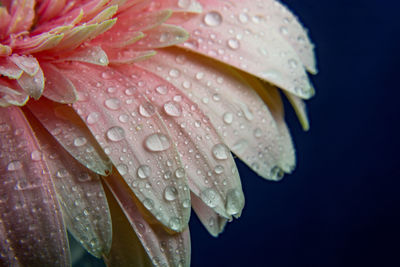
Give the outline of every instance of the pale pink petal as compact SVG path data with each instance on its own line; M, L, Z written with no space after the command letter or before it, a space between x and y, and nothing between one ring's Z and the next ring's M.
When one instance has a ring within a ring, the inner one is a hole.
M98 144L83 122L69 106L58 104L42 98L40 101L33 101L28 104L29 109L42 124L67 151L77 160L92 171L101 175L108 175L111 171L111 164L108 158Z
M38 1L39 6L36 11L40 22L42 22L50 19L59 15L66 3L66 0L45 0L41 1Z
M107 266L145 267L152 267L153 265L137 235L134 231L131 224L127 219L118 203L114 198L107 186L106 185L105 189L112 217L113 239L111 250L109 254L104 255L104 260Z
M35 156L39 151L39 146L33 135L27 121L19 108L0 108L0 143L1 147L0 168L2 175L2 185L0 189L0 224L1 234L6 234L0 240L5 240L7 253L1 257L2 263L6 266L69 266L69 256L68 243L59 205L58 205L55 193L45 162ZM9 249L14 252L8 253Z
M117 69L126 74L132 75L139 91L147 96L154 106L158 107L158 111L168 129L180 155L184 169L176 170L175 176L183 176L187 174L191 191L202 198L203 201L221 215L228 218L232 215L239 216L244 205L244 198L238 173L235 163L230 152L210 122L209 118L204 115L200 109L179 90L164 80L153 74L133 66L121 66ZM179 75L179 71L175 69L176 73L171 73L174 77Z
M69 155L37 121L35 121L32 115L29 118L32 125L34 125L34 132L40 144L41 152L37 151L32 155L35 160L43 158L45 159L56 190L58 199L62 210L64 219L70 233L94 256L99 257L109 252L111 246L112 236L111 216L109 211L106 197L99 177L95 174L91 172Z
M64 72L74 84L78 91L85 94L86 98L81 98L73 106L76 111L86 122L89 128L120 173L137 197L145 206L161 223L175 231L180 231L186 227L191 209L183 208L182 203L190 198L185 178L176 178L173 174L177 168L181 168L180 160L167 130L155 109L142 94L138 93L133 82L130 77L125 76L110 68L89 67L83 64L73 63ZM175 190L176 194L173 199L165 199L165 190Z
M163 9L167 8L173 10L175 14L177 12L194 13L201 13L203 10L202 5L198 2L200 1L192 0L157 0L153 2L153 4L152 8L155 9Z
M198 197L194 194L192 192L191 197L192 203L192 207L199 219L203 225L212 236L216 237L221 233L222 233L228 220L218 214L212 209L208 206Z
M306 109L306 106L303 100L296 96L290 93L286 93L286 95L291 104L294 109L299 120L301 125L302 125L304 131L308 131L310 127Z
M7 8L5 7L0 6L0 38L3 39L6 35L8 28L9 22L10 24L11 17L8 12Z
M27 38L21 39L17 39L13 44L13 46L14 50L23 54L35 53L51 49L58 45L64 36L63 34L55 33L47 33L47 32L42 34Z
M30 30L34 20L35 16L35 0L16 0L12 2L10 9L11 20L8 26L8 34L17 33Z
M280 169L281 146L279 129L271 113L252 87L234 70L217 62L192 53L183 54L182 49L160 49L157 55L139 64L159 75L181 89L184 93L204 111L228 147L249 166L262 177L275 180L275 172Z
M10 84L8 84L0 80L0 107L7 107L12 105L21 106L25 105L29 98L29 96L21 89L17 86L13 87L15 88L10 87Z
M155 266L190 266L190 240L189 229L187 228L181 233L172 234L167 232L160 225L148 223L142 214L136 203L138 202L132 195L128 186L124 183L118 175L112 175L104 180L106 183L121 207L132 227L138 236L144 248Z
M43 95L53 101L66 104L67 103L72 103L76 101L78 97L75 88L71 82L71 81L66 78L53 64L49 63L42 62L41 67L44 72L45 78L46 76L45 87L46 87L43 93Z
M58 61L77 61L84 62L97 65L104 66L108 65L109 62L108 57L106 53L101 47L97 46L90 46L88 47L81 47L76 49L71 53L62 55L62 58ZM53 61L57 63L58 60Z
M248 9L249 24L245 24L240 21L240 16L244 11L236 3L217 1L201 0L205 12L179 26L190 29L191 38L181 46L221 61L254 75L292 93L304 98L310 98L314 92L298 54L277 28L268 26L268 11L258 7L259 2L254 1L250 3L243 1L239 1ZM257 23L264 24L261 28L256 27Z
M31 76L34 76L40 70L40 66L39 63L35 57L22 55L22 56L15 54L11 55L8 59L16 65L27 74Z
M128 48L126 49L108 49L107 52L110 58L110 64L117 65L126 64L130 64L148 59L156 54L156 51L152 50L146 51L137 51L133 49Z
M10 61L9 57L0 57L0 75L5 76L11 79L16 79L20 78L23 72L24 71L12 62Z
M24 72L21 76L17 81L18 85L30 96L36 99L39 99L43 93L45 80L43 72L41 68L39 68L37 72L32 76Z

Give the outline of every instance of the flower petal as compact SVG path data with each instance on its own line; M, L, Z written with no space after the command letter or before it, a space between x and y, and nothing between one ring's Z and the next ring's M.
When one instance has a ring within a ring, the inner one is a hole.
M219 60L254 75L294 94L304 98L310 98L314 92L300 59L295 50L278 29L268 25L268 18L269 12L267 8L263 11L261 2L253 2L250 4L246 1L237 1L240 3L204 0L200 0L204 8L204 15L199 15L180 26L191 30L191 38L181 46L186 48ZM241 22L241 15L243 15L243 10L247 10L246 16L248 17L249 25ZM276 1L267 1L266 8ZM261 27L255 26L259 23Z
M5 235L0 240L6 240L5 245L6 254L2 256L2 264L6 266L69 266L69 253L67 240L60 209L57 202L54 189L45 163L42 159L35 158L35 154L39 152L39 145L32 134L31 129L20 109L15 107L0 108L0 142L1 148L0 167L2 175L2 184L0 191L0 233Z
M41 66L43 71L46 78L45 84L46 88L44 91L43 95L53 101L66 104L67 103L72 103L76 101L78 96L74 87L72 83L64 76L60 72L53 64L49 63L42 62Z
M250 85L234 70L228 66L192 53L183 54L182 49L160 49L157 55L138 64L162 77L178 87L209 116L211 122L229 148L249 166L262 177L275 180L275 174L279 168L281 153L280 133L273 116L264 103ZM173 74L180 68L178 76Z
M78 61L103 66L107 66L109 62L106 52L100 47L98 46L91 46L87 47L82 47L75 49L72 53L68 54L62 55L62 61Z
M228 148L227 148L206 116L198 109L196 105L185 96L182 92L154 74L145 71L131 65L116 68L127 75L132 74L137 85L138 90L149 98L153 105L159 108L159 112L172 137L180 155L184 168L175 172L175 176L183 176L187 173L191 191L201 197L210 207L223 216L228 218L232 215L239 215L244 205L244 198L238 173L235 163ZM176 68L172 74L174 78L180 75Z
M153 266L138 237L133 230L131 225L124 214L119 205L107 187L105 189L112 217L112 225L113 239L110 253L104 256L104 260L107 266L142 267L149 267Z
M40 67L39 63L35 57L29 56L13 54L13 55L8 58L8 59L16 65L27 74L30 76L33 76L37 74L40 69Z
M218 214L212 209L208 206L198 197L194 194L193 193L191 194L192 206L196 214L203 225L212 236L216 237L221 233L222 233L228 220Z
M29 109L42 124L67 151L77 160L92 171L101 175L108 175L111 171L111 164L108 158L101 149L92 135L81 120L70 107L52 102L46 99L42 99L39 101L33 101L28 104Z
M134 48L140 50L148 50L158 48L166 47L178 44L183 42L188 39L189 35L183 28L172 25L163 24L158 27L149 30L144 32L146 36L133 45Z
M9 25L7 34L18 33L26 31L30 29L34 21L35 15L35 0L15 0L17 1L12 1L10 9L11 16L11 20Z
M29 96L21 89L16 85L15 89L8 86L10 85L0 80L0 107L7 107L12 105L21 106L25 105L29 98Z
M5 76L11 79L16 79L20 78L24 71L12 62L10 61L8 57L0 57L0 75Z
M40 67L36 74L32 76L24 72L21 76L17 81L18 85L30 96L36 99L39 99L43 93L45 80L43 72L41 68Z
M88 126L127 183L138 198L144 205L161 223L175 231L181 231L186 227L191 211L182 208L182 202L190 198L185 178L181 179L175 177L171 174L181 166L179 158L167 130L159 116L155 111L153 106L147 101L146 97L136 91L135 86L130 77L123 75L115 70L74 63L69 67L64 69L65 73L74 84L79 92L86 94L86 98L74 103L73 107L82 118L87 122ZM175 193L174 199L165 200L164 191L173 189Z
M294 109L299 120L301 125L302 125L304 131L308 131L310 127L305 104L302 99L290 93L285 93L286 96L290 102Z
M121 177L117 174L113 174L112 176L106 178L105 181L111 191L128 219L129 222L138 236L150 258L155 266L190 266L190 241L189 230L187 227L182 233L170 234L164 228L157 224L152 224L148 222L140 212L146 209L137 205L141 205L135 198L130 191L129 187L123 182ZM190 205L185 207L186 209L190 209Z
M111 218L105 194L100 180L98 176L91 172L69 155L60 145L42 126L31 114L29 119L40 144L41 151L33 154L35 160L41 158L45 159L57 193L57 197L63 212L63 216L69 231L93 256L100 257L104 254L109 252L111 246L112 236Z

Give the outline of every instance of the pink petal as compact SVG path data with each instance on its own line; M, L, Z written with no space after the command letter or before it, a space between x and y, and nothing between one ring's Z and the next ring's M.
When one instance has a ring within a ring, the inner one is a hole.
M17 33L30 30L34 20L35 16L35 9L34 11L35 4L35 0L17 0L13 1L10 8L11 12L11 19L10 23L8 27L8 34Z
M187 174L191 191L202 198L204 202L221 215L228 218L232 215L239 216L244 204L244 197L242 192L240 179L233 159L230 152L221 139L207 117L198 109L196 105L185 96L181 91L174 87L164 80L153 74L135 67L131 65L118 67L118 70L126 74L133 75L139 91L147 96L155 107L159 107L158 111L168 129L180 155L184 168L175 172L175 176L184 176L186 172ZM176 69L176 73L172 73L175 78L180 71Z
M163 24L158 27L149 30L144 32L145 33L145 37L134 44L133 48L140 50L148 50L158 48L166 47L181 43L188 39L189 35L183 28L172 25Z
M0 107L7 107L12 105L21 106L25 105L29 98L29 96L21 89L17 86L13 87L10 87L11 85L0 80Z
M181 233L173 234L169 234L160 225L148 223L137 206L137 200L130 194L130 190L127 185L122 182L121 178L117 175L113 175L106 178L105 181L111 191L121 207L149 256L155 266L190 266L190 240L189 229L187 228Z
M209 117L211 122L228 147L249 166L262 177L275 180L275 174L280 165L281 150L280 133L274 118L269 110L254 90L237 72L230 68L217 62L192 53L184 53L180 48L159 50L157 55L139 64L159 75L181 89ZM179 75L174 74L179 69Z
M46 99L42 99L39 101L33 101L28 104L28 108L41 123L68 152L79 162L94 172L103 175L108 175L111 171L111 164L108 158L101 149L92 135L86 127L84 123L75 113L70 107L52 102Z
M5 76L11 79L16 79L20 78L23 72L19 67L12 62L10 60L8 57L0 57L0 75Z
M106 66L107 66L109 62L108 57L106 53L101 47L97 46L90 46L88 47L82 47L75 49L72 53L68 54L62 55L62 61L77 61L84 62L97 65Z
M6 7L1 7L0 5L0 39L1 39L5 38L11 18Z
M40 65L42 65L42 69L46 78L45 87L46 87L44 91L43 95L53 101L66 104L67 103L72 103L76 101L78 96L77 95L75 88L71 82L64 76L60 72L53 64L44 62Z
M99 257L109 252L111 245L112 237L111 218L105 194L100 180L98 176L91 172L69 155L37 121L34 125L35 134L40 144L41 152L37 151L34 155L34 159L44 158L49 169L49 173L54 183L58 199L63 212L63 216L69 231L92 255ZM34 120L32 115L30 121Z
M59 15L66 3L66 0L44 0L39 2L39 6L37 9L37 14L40 22L42 22L50 19Z
M202 5L198 2L200 1L192 0L156 0L158 1L153 1L155 2L152 7L154 9L163 9L167 8L173 10L175 14L177 12L194 13L201 13L203 9L202 10Z
M6 254L2 256L2 264L9 266L69 266L69 253L67 240L60 209L57 202L54 190L45 162L35 156L39 151L39 146L24 116L18 107L0 108L0 144L2 148L0 160L0 166L3 181L0 190L0 230L2 245L6 245L1 250L6 250Z
M180 25L191 30L191 38L181 46L221 61L254 75L275 85L303 98L310 98L313 94L313 89L309 81L300 58L296 51L277 28L269 25L268 16L271 12L267 9L276 1L270 1L265 5L259 2L238 1L238 3L203 0L204 13ZM247 16L248 23L241 23L241 16Z
M36 74L32 76L24 72L21 76L17 81L18 85L30 96L36 99L40 98L43 92L44 88L44 77L43 72L41 68L40 67Z
M172 175L176 169L181 168L179 157L172 143L167 130L159 116L155 111L153 106L147 101L145 96L137 92L135 83L128 77L110 68L89 67L85 65L75 63L65 68L65 74L74 84L78 91L86 96L72 105L78 114L85 120L88 126L127 183L138 198L145 206L161 223L175 231L180 231L186 227L191 210L182 207L182 203L190 198L185 178L177 178ZM165 190L175 190L174 199L164 199Z
M39 63L35 57L29 56L13 54L13 55L8 59L16 65L23 71L27 74L31 76L33 76L37 74L40 69L40 67Z
M208 206L198 197L194 194L193 193L191 194L192 206L196 214L203 225L212 236L216 237L221 233L223 232L225 226L228 221L227 219L221 216Z
M53 48L59 44L62 39L64 35L63 34L53 33L47 33L47 32L42 34L31 37L29 37L22 39L18 39L14 42L13 46L14 50L23 54L35 53L44 51L49 50Z

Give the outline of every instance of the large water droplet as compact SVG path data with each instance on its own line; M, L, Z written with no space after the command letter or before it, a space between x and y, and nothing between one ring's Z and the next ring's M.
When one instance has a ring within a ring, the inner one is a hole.
M278 166L274 166L271 170L270 174L270 178L273 180L274 180L278 181L282 179L284 175L284 171Z
M223 144L222 143L214 145L212 149L212 153L215 158L219 160L224 160L228 159L229 153L229 149Z
M221 14L216 11L211 11L205 15L203 20L206 25L212 27L214 27L220 25L222 22L222 18Z
M176 178L183 178L185 175L185 170L182 168L178 168L175 170L175 174Z
M147 137L145 141L145 145L148 150L157 152L166 150L171 146L169 137L163 134L159 133L155 133Z
M227 113L224 113L223 117L223 121L227 124L231 124L233 121L233 114L229 112L225 112Z
M205 189L201 194L201 198L205 204L212 208L216 207L222 200L220 196L214 189L210 188L209 189Z
M123 164L120 164L116 166L118 171L121 175L123 175L127 174L128 170L128 169L127 165Z
M217 174L222 174L224 171L224 167L221 165L217 165L216 167L215 165L214 172Z
M105 105L108 109L112 110L116 110L120 109L121 105L121 103L119 99L114 98L110 98L105 101Z
M182 111L182 110L181 106L177 103L172 101L169 101L164 104L164 109L165 113L171 116L175 117L179 117L181 115Z
M230 215L236 215L240 214L241 210L243 206L243 195L241 191L237 189L231 189L227 194L226 205L225 203L226 212Z
M176 199L178 195L178 192L176 188L172 186L167 186L164 191L164 196L167 201L172 201Z
M139 178L144 179L148 178L151 174L151 168L147 165L141 165L137 170L137 174Z
M125 138L125 133L124 129L118 126L110 127L106 134L108 139L115 142L120 141Z

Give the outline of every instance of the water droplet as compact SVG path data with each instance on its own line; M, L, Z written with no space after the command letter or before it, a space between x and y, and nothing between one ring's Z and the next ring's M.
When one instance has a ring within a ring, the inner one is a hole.
M228 47L232 49L232 50L236 50L240 47L240 43L239 40L232 38L227 41Z
M127 123L129 120L129 116L126 114L121 114L119 117L119 121L123 123Z
M124 129L118 126L114 126L114 127L109 128L106 134L108 139L115 142L120 141L125 138L125 133Z
M290 68L293 69L297 67L298 63L295 59L289 59L288 62Z
M42 158L42 153L40 151L36 150L32 152L31 155L31 159L34 161L40 161Z
M187 199L182 202L182 206L185 208L189 208L191 205L191 201L188 199Z
M239 18L239 21L244 24L248 22L249 18L247 14L245 13L241 13L238 18Z
M171 116L175 117L179 117L181 115L182 111L181 107L178 103L171 101L169 101L164 104L164 109L165 113Z
M201 194L201 198L206 205L212 208L216 207L218 204L222 202L222 200L220 196L214 189L210 188L209 189L205 189Z
M180 73L181 72L177 69L172 69L169 71L169 75L174 78L175 78L179 77Z
M87 117L86 121L87 121L88 124L94 124L99 120L100 114L96 112L91 112Z
M176 178L183 178L185 175L185 171L184 169L180 167L181 168L178 168L175 170L175 174Z
M285 26L281 26L280 29L280 33L284 35L286 35L290 32L288 32L288 28Z
M145 198L143 202L142 202L145 208L149 210L152 210L154 207L154 201L148 198L146 198L146 200Z
M178 195L178 192L176 188L172 186L167 186L164 191L164 196L167 201L172 201L176 199Z
M147 165L140 165L138 169L137 170L137 174L140 179L144 179L148 178L151 174L151 168Z
M241 210L243 206L243 199L244 201L243 195L241 191L237 189L231 189L227 194L226 205L225 203L226 212L230 215L236 215L240 214Z
M179 0L178 2L178 6L181 8L188 8L190 4L190 0Z
M218 174L222 174L224 171L224 167L221 165L217 165L214 169L215 173Z
M114 71L110 70L108 71L106 71L101 74L102 78L105 79L112 79L114 75Z
M256 128L253 133L256 138L260 138L262 135L262 130L260 128Z
M114 98L110 98L110 99L105 100L105 105L108 109L112 110L116 110L120 109L121 105L121 103L119 99Z
M127 165L123 164L120 164L116 166L118 171L121 175L123 175L127 174L128 170L128 169Z
M21 162L17 160L13 161L12 160L9 164L8 162L7 169L9 171L16 171L22 168L23 166Z
M177 217L172 217L171 219L170 217L169 224L170 228L175 231L178 231L179 230L181 226L180 221Z
M163 134L159 133L155 133L147 137L145 141L145 145L148 150L157 152L166 150L171 146L169 137Z
M229 149L223 144L222 143L214 145L212 149L212 153L215 158L219 160L224 160L228 159L229 153Z
M64 168L61 169L60 169L56 172L56 176L59 178L61 178L65 177L69 175L68 171Z
M212 27L214 27L220 25L222 22L222 18L221 14L216 11L211 11L205 15L203 20L206 25Z
M162 95L164 95L168 93L168 87L164 85L159 85L161 86L156 87L156 92Z
M154 115L155 114L155 110L154 106L150 103L146 102L146 103L140 105L139 108L139 113L144 117L150 117Z
M274 166L271 170L270 173L270 177L273 181L274 180L278 181L282 179L284 175L284 171L278 166Z
M233 121L233 114L229 112L225 112L227 113L224 113L223 117L223 121L227 124L231 124Z
M74 146L79 147L80 147L86 144L87 143L87 139L84 137L78 137L74 139Z

